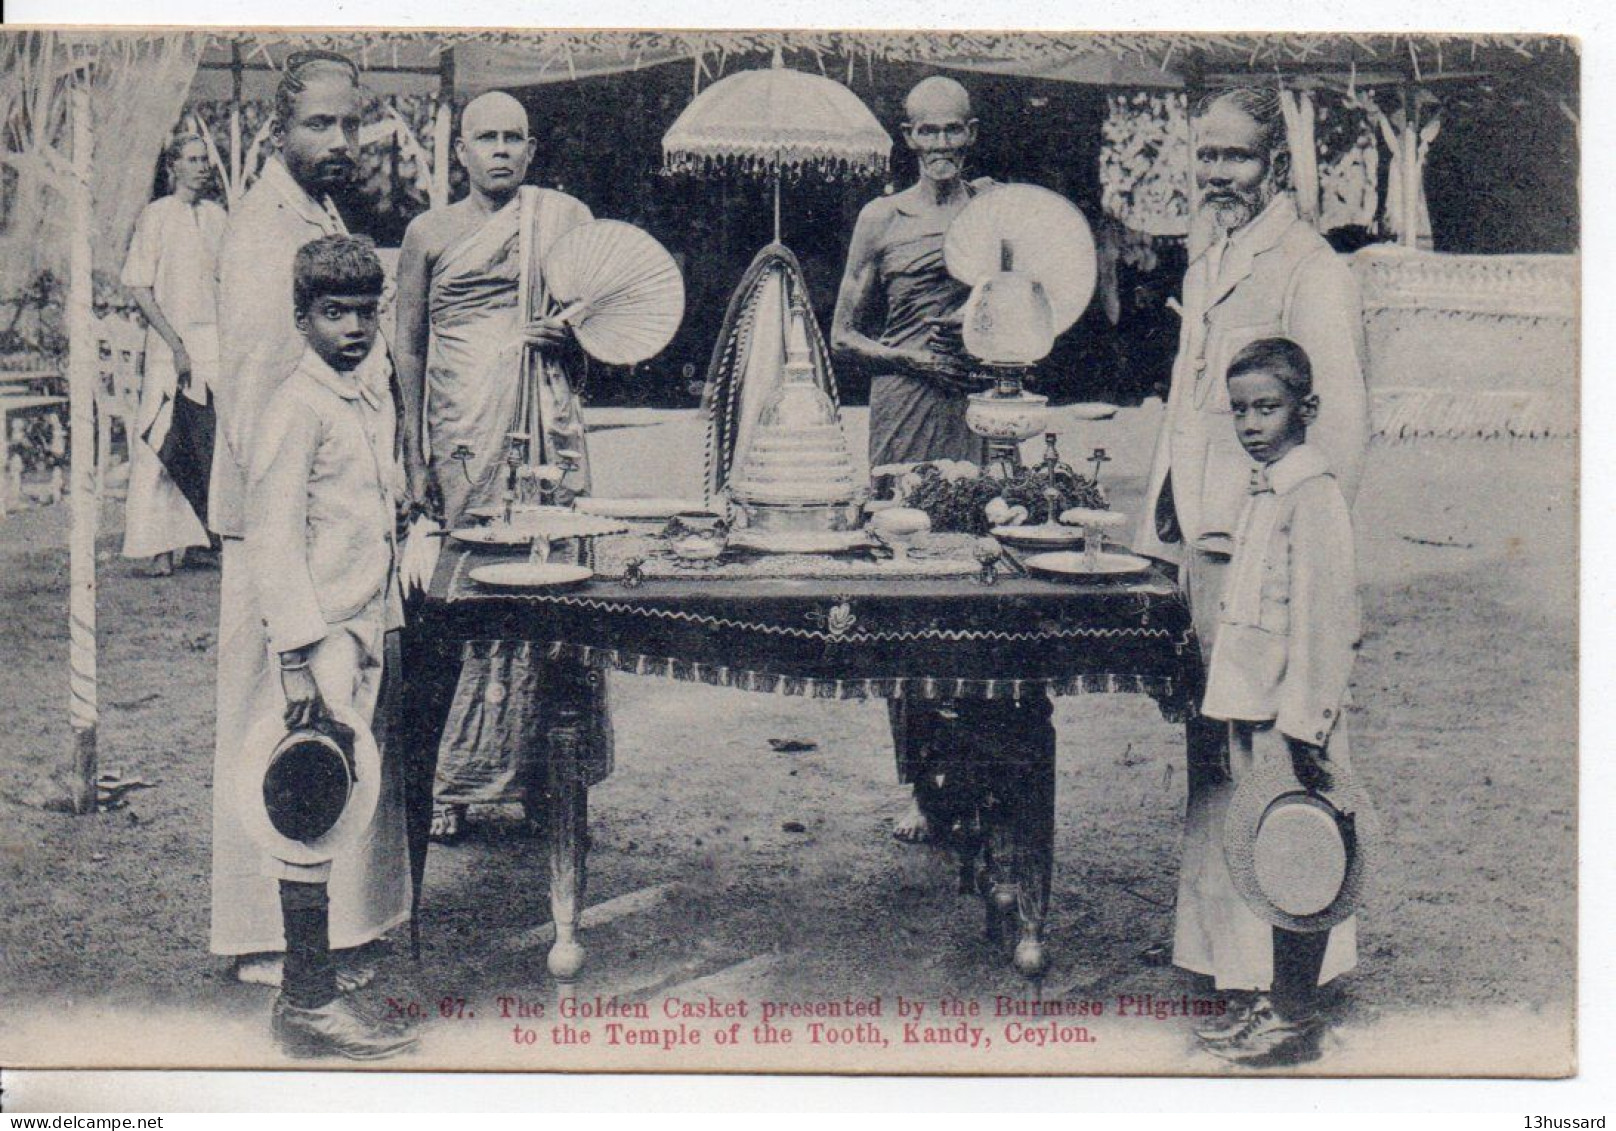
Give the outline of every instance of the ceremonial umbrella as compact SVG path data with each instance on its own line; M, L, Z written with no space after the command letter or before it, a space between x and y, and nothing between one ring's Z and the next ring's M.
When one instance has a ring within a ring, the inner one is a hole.
M832 179L837 176L872 176L886 171L892 140L867 106L845 86L829 78L785 68L778 48L768 69L741 72L722 79L695 97L662 138L665 167L669 172L735 174L770 177L774 187L774 241L780 241L780 186L782 178L814 173Z

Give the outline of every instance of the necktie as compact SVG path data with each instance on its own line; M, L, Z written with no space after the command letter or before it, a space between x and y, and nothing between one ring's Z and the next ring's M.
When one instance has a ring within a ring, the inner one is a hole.
M326 216L329 227L328 234L335 235L346 235L347 231L345 224L329 197L323 197L321 203L322 208Z

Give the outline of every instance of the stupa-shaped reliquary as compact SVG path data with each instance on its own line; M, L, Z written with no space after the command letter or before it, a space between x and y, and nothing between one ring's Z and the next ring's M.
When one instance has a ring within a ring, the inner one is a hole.
M856 529L863 497L836 407L816 376L809 347L806 321L810 316L800 300L792 305L781 383L759 412L738 472L729 483L731 501L744 512L749 528L767 531L840 531Z

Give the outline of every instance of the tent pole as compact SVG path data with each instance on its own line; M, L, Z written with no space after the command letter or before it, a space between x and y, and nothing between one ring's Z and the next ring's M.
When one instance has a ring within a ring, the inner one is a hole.
M773 184L773 238L775 243L779 243L781 239L781 175L779 166L777 165L774 173Z
M70 719L73 736L72 773L68 784L72 811L87 815L96 809L97 745L96 602L95 547L97 525L94 404L95 358L92 318L92 272L93 204L91 196L93 133L90 92L81 79L71 94L72 147L71 224L67 309L69 337L71 508L70 565Z
M432 158L433 162L428 206L439 208L449 205L450 187L449 153L452 141L452 111L455 80L455 62L452 48L446 48L439 56L439 85L438 104L432 125Z
M1420 189L1418 104L1414 83L1404 83L1401 90L1403 136L1401 149L1400 186L1401 196L1400 243L1413 249L1418 246L1419 226L1418 198Z

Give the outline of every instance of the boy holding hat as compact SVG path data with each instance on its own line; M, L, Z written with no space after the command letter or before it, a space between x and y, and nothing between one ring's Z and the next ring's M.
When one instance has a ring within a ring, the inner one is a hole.
M293 273L294 320L307 346L295 369L273 393L256 428L249 471L246 544L272 655L278 660L277 689L264 689L266 700L284 696L284 728L328 727L335 714L369 728L381 683L384 634L402 624L395 538L394 408L391 390L362 365L374 345L384 272L368 240L338 235L310 241L297 251ZM268 872L278 880L286 949L282 989L272 1012L275 1037L288 1054L375 1059L408 1049L414 1040L382 1024L339 992L331 951L329 883L334 862L307 863L308 854L289 852L271 861ZM397 776L383 773L374 814L351 845L336 846L337 865L378 871L365 889L384 888L407 905L409 884Z
M1350 918L1329 929L1341 916L1346 882L1287 911L1251 891L1253 868L1238 866L1237 839L1251 840L1260 817L1243 827L1241 815L1268 768L1297 796L1329 796L1336 777L1349 774L1346 727L1339 725L1360 633L1350 512L1326 457L1306 439L1319 408L1307 352L1288 338L1266 338L1243 347L1229 363L1226 378L1237 438L1256 464L1235 533L1234 550L1211 653L1202 716L1229 724L1230 778L1190 801L1216 810L1187 825L1175 931L1174 963L1213 977L1218 989L1244 993L1245 1000L1224 1021L1196 1032L1204 1048L1232 1062L1256 1066L1293 1064L1318 1058L1322 1022L1315 1003L1318 986L1355 965L1355 928ZM1304 887L1318 880L1305 865L1298 872Z

